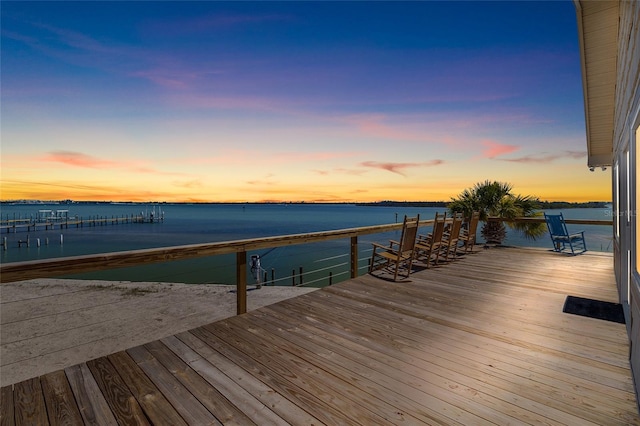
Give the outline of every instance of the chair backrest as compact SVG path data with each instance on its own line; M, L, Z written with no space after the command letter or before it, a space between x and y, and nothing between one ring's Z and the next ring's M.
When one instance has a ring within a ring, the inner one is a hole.
M413 251L415 247L418 232L419 222L419 215L415 216L417 217L410 218L405 215L400 243L399 251L402 253Z
M460 211L460 213L455 213L451 227L450 236L450 240L453 240L458 239L463 220L463 215Z
M545 219L549 231L552 237L555 236L569 236L566 226L562 213L555 215L551 215L544 213Z
M446 221L446 213L436 213L433 226L432 235L431 241L432 245L441 243L444 232Z
M474 235L476 234L479 221L480 213L479 211L474 211L472 214L471 218L470 218L467 230L468 230L468 235Z

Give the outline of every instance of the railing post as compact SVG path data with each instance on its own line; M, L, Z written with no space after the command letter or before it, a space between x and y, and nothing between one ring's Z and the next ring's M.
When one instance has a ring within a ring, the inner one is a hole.
M356 236L351 237L350 252L351 265L350 270L351 274L351 278L356 278L358 275L358 237Z
M247 258L246 251L240 251L236 253L236 273L237 281L236 285L237 299L237 315L244 314L247 310L247 272L246 274L247 266Z

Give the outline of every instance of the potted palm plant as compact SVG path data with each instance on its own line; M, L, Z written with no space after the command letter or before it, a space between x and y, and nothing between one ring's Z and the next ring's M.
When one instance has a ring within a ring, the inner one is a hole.
M480 211L480 220L484 222L481 232L486 244L493 244L500 245L506 237L506 229L504 219L513 219L519 217L537 217L542 216L539 206L539 201L537 197L512 194L512 184L488 180L475 184L472 188L466 189L456 197L452 199L448 206L449 212L462 212L467 219L473 211ZM534 240L546 233L545 223L506 222L509 227L522 233L524 237Z

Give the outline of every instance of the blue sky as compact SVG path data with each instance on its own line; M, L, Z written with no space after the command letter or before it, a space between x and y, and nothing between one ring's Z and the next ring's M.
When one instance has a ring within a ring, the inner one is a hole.
M573 2L359 2L2 2L2 200L16 198L157 201L315 201L446 200L479 181L494 179L513 183L515 191L550 199L579 200L611 199L609 173L588 173L580 65L575 14Z

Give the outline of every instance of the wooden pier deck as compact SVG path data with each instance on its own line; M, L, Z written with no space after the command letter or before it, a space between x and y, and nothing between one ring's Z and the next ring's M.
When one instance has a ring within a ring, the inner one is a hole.
M93 216L88 218L72 217L62 220L46 220L40 221L29 219L10 219L0 220L0 233L34 232L40 230L49 230L74 228L93 227L111 225L139 223L160 223L164 221L164 216L153 218L155 217L142 215L133 215L129 216Z
M625 325L561 312L567 294L613 302L617 300L611 255L588 252L576 258L542 250L506 248L482 250L444 266L414 273L410 282L390 283L367 275L244 314L194 329L2 388L2 424L87 424L258 424L330 425L417 424L476 425L485 424L640 425L628 359L629 350Z

